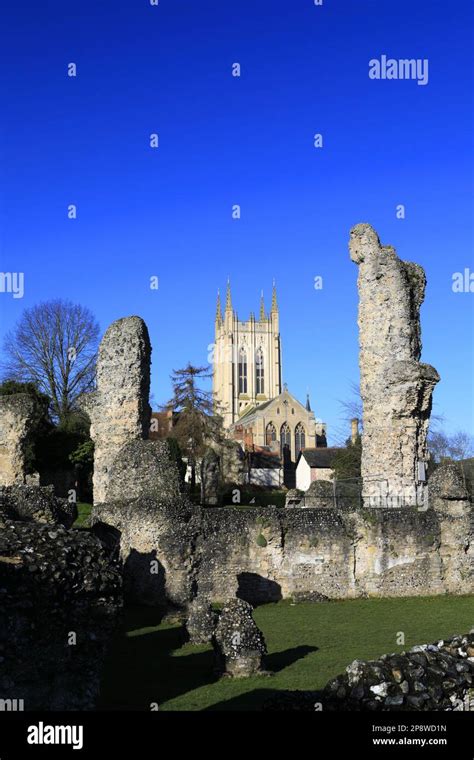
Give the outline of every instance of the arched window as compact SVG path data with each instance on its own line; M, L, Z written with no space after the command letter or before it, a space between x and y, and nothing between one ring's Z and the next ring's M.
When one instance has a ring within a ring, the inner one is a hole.
M304 426L299 422L295 429L295 455L297 458L301 450L305 448L305 433Z
M280 433L280 441L281 455L283 456L284 451L286 446L291 451L291 435L290 428L286 422L281 426Z
M258 348L256 355L256 394L260 395L264 394L264 363L263 352L261 348Z
M239 373L239 394L247 394L247 357L245 349L241 348L239 352L238 375Z
M266 427L266 445L269 446L275 441L276 441L276 429L273 423L270 422Z

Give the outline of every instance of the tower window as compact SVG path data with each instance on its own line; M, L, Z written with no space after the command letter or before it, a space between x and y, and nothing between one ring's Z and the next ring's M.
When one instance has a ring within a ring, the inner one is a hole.
M295 429L295 455L297 458L301 450L305 448L305 431L303 426L300 422Z
M239 361L238 365L239 381L239 394L247 394L247 358L246 354L245 349L241 348L239 352Z
M261 348L258 348L256 355L256 391L257 395L264 395L264 362L263 353Z

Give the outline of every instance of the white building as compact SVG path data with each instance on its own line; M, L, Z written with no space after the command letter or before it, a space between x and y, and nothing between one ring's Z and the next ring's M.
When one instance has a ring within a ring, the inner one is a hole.
M308 448L300 452L296 466L296 488L302 491L307 491L311 484L316 480L331 480L333 475L332 461L336 453L339 449L335 447L331 448Z

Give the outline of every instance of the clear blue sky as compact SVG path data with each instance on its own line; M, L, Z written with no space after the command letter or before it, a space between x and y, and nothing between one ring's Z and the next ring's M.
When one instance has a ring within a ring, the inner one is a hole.
M472 2L468 0L325 0L321 8L309 0L160 0L157 8L145 0L83 0L79 3L5 0L1 10L0 270L25 272L25 298L0 293L1 339L27 306L58 296L89 306L104 329L117 317L138 314L147 321L153 345L152 388L156 405L170 397L169 372L190 362L206 364L208 344L212 341L216 291L231 277L234 305L242 319L257 308L261 288L269 304L272 279L276 278L281 315L284 381L303 402L308 386L316 415L328 422L330 433L341 427L339 400L350 397L350 384L358 381L356 267L349 259L347 244L351 225L366 220L378 230L383 243L394 245L402 258L420 263L427 270L428 290L422 311L423 359L437 367L442 379L435 393L435 410L445 415L448 432L461 428L473 432L473 293L452 293L452 273L474 267L472 251ZM416 81L375 81L368 78L368 60L382 56L429 59L429 85L419 86ZM78 219L67 219L67 205L77 203ZM315 132L323 133L324 149L312 147ZM148 147L151 132L159 133L160 148ZM241 204L242 219L231 219L231 206ZM396 204L406 205L406 219L396 219ZM69 62L77 63L77 78L66 76ZM159 276L159 291L149 290L149 277ZM231 77L232 63L241 63L241 78ZM313 289L315 275L323 275L323 290Z

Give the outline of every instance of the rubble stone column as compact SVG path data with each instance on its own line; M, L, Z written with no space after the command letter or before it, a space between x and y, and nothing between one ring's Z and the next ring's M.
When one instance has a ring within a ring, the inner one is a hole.
M8 486L26 483L26 470L24 450L25 443L33 425L35 406L34 400L26 394L15 394L11 395L0 396L0 486Z
M359 327L361 396L363 405L362 461L363 497L365 506L403 506L424 504L426 463L428 458L426 441L434 387L440 378L434 367L419 362L421 352L420 307L424 297L426 278L422 266L400 260L392 246L382 246L375 230L369 224L358 224L351 230L349 245L351 259L359 266L358 282L359 300L358 323Z
M139 317L134 316L120 319L111 324L104 335L99 348L97 368L97 391L83 397L80 403L91 419L90 435L95 444L93 486L95 504L106 502L111 467L120 450L127 443L148 438L151 411L149 403L151 348L148 332L145 322Z

